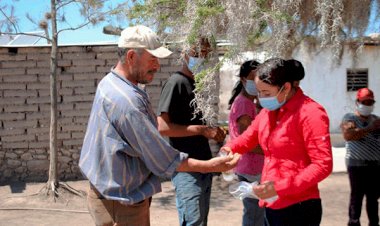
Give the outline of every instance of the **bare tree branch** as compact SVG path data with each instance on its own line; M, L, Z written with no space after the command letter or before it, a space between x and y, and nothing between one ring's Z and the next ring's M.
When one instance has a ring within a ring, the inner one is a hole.
M74 2L76 2L76 0L71 0L66 2L65 2L60 5L57 6L57 11L61 8Z
M12 25L17 33L18 29L17 26L11 18L9 18L3 10L3 9L0 8L0 11Z
M29 13L26 13L26 18L32 23L37 26L38 26L37 22L35 21Z
M53 41L49 38L45 36L31 33L19 32L0 32L0 34L11 35L25 35L39 37L44 39L48 41L49 42Z
M57 33L58 34L64 31L73 30L71 31L77 30L81 28L86 26L92 22L90 20L88 21L87 22L83 24L78 26L79 27L72 27L59 30Z
M76 27L65 28L58 31L58 34L63 31L72 30L77 30L86 26L91 23L93 23L93 21L94 20L90 19L96 15L96 17L100 18L104 16L104 15L108 15L110 12L114 11L114 9L110 9L112 10L109 10L105 12L91 15L87 17L87 19L88 21L83 24L80 25Z

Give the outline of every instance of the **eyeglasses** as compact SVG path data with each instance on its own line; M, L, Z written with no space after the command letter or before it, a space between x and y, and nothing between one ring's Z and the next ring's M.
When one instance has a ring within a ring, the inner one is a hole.
M357 101L360 103L367 106L371 106L375 104L376 101L375 100L367 99L369 100Z

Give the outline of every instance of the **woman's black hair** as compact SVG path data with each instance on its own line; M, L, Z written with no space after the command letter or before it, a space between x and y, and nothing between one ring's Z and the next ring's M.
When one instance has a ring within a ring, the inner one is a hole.
M257 70L257 75L260 80L268 84L277 86L282 87L286 82L290 82L293 86L293 82L299 81L303 79L305 75L304 69L301 62L293 59L286 60L279 58L271 58L259 66Z
M247 78L251 71L257 69L257 68L260 64L260 63L254 60L250 60L243 63L240 68L239 75L240 78ZM243 88L243 85L240 80L236 82L233 89L231 93L231 97L229 101L228 102L228 109L230 109L235 99L239 94Z

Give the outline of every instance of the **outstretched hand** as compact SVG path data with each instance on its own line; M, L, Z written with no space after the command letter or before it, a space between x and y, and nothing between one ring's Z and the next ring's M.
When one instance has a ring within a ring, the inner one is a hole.
M213 158L209 160L208 159L208 164L210 164L210 172L222 172L227 171L235 167L237 164L240 158L240 154L234 153L236 154L232 154L232 151L229 155L225 156L221 156Z

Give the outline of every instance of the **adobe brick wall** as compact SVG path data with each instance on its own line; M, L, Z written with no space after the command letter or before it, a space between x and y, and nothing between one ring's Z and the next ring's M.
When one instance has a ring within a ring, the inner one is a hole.
M11 180L32 181L40 181L48 179L49 159L49 134L50 114L49 67L50 47L24 47L12 48L0 47L0 182ZM97 46L60 46L59 53L57 84L58 88L58 143L59 147L58 158L59 177L63 180L81 178L81 174L78 167L78 160L83 139L97 84L106 75L117 60L116 45L99 45ZM179 70L178 60L179 54L175 53L169 58L160 60L161 66L160 72L156 73L154 81L146 87L154 108L157 107L160 91L164 81L168 78L171 73Z

